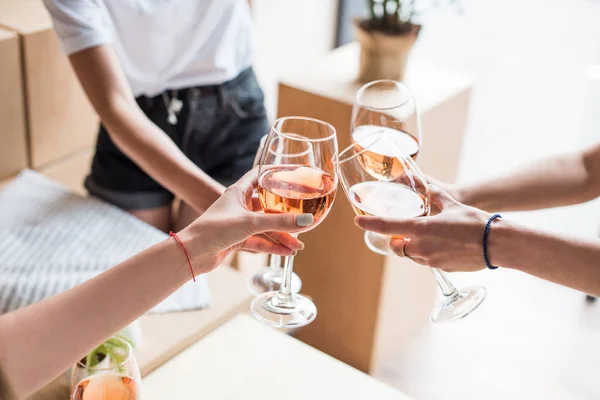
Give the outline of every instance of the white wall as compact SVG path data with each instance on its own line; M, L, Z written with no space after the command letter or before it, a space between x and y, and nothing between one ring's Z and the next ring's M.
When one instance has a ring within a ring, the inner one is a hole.
M323 56L332 49L335 41L335 32L337 20L337 0L253 0L252 7L255 25L255 32L257 45L255 66L257 74L265 91L267 108L271 117L276 116L277 92L277 78L280 72Z

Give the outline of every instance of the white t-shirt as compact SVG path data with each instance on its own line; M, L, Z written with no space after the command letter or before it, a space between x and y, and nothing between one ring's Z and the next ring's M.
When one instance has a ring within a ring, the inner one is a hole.
M231 79L252 64L252 21L247 0L43 0L51 15L64 51L70 54L98 45L110 43L114 47L135 96L142 95L153 96L167 89L178 89L186 87L219 84Z

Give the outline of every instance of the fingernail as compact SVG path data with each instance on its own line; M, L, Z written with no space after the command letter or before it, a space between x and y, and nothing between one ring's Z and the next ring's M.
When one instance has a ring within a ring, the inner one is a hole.
M298 252L298 250L297 252L296 250L292 252L292 256L296 256Z
M314 218L312 214L301 214L296 217L296 222L298 226L302 226L303 227L312 225L314 221Z
M302 242L300 242L300 250L303 250L305 248L305 244Z

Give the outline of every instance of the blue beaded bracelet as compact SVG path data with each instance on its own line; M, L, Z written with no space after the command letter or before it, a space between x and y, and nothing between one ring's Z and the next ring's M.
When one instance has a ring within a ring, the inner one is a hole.
M502 218L503 217L499 214L493 214L489 219L486 224L483 236L483 241L482 245L483 249L483 256L485 264L488 269L496 269L499 267L497 266L493 266L490 262L488 256L488 250L487 245L490 228L491 225L494 220L498 218Z

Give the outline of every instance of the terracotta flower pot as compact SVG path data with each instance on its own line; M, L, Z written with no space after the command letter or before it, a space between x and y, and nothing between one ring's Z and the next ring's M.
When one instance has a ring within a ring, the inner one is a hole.
M355 36L360 45L360 60L358 82L367 82L380 79L403 80L409 53L413 46L418 36L421 26L414 24L409 32L402 34L387 34L380 31L366 31L360 24L360 20L354 20Z

